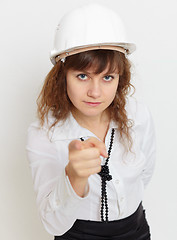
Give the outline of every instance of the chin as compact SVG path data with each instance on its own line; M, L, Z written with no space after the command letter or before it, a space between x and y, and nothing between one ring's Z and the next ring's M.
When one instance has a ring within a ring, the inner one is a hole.
M82 114L89 117L95 117L103 113L104 111L105 110L100 111L99 109L99 111L95 109L90 109L87 111L81 111Z

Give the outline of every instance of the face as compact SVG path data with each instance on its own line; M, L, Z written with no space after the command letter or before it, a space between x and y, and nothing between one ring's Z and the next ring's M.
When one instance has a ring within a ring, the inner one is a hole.
M85 71L80 71L69 69L66 75L67 85L67 93L73 105L73 109L75 114L80 117L95 118L99 117L103 114L114 99L118 85L119 81L119 74L116 72L110 73L108 74L106 68L101 74L94 74L92 69Z

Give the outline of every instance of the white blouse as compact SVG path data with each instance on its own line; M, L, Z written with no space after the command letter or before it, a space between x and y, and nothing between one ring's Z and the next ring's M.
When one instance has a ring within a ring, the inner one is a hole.
M87 139L95 135L87 129L80 126L71 114L63 124L59 123L48 133L48 127L53 120L52 116L48 118L49 123L46 122L43 128L40 128L39 121L32 123L28 130L28 136L26 149L34 183L34 187L37 197L37 204L42 221L46 230L53 235L62 235L72 227L76 219L80 219L97 221L101 221L100 217L101 189L101 177L97 174L91 175L88 180L88 185L85 194L83 198L77 195L71 185L68 177L65 172L65 168L68 163L68 145L72 140L82 138ZM144 189L150 180L154 169L155 157L155 136L153 123L151 115L148 109L143 103L135 101L132 97L128 99L126 107L128 118L134 120L134 125L131 132L133 140L132 152L126 153L122 144L120 143L118 130L115 131L115 135L109 163L110 174L112 175L112 180L107 182L107 188L109 212L109 221L121 219L126 217L134 213L143 199L143 195ZM111 132L112 128L118 129L115 122L111 121L105 140L107 151L109 148ZM106 160L101 156L103 165Z

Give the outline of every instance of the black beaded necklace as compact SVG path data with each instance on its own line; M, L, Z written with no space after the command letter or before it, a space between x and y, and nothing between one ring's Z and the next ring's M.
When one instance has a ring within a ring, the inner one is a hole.
M106 164L101 166L101 170L98 174L101 178L101 208L100 212L101 216L101 221L104 222L104 221L108 222L108 203L107 194L106 185L106 181L108 181L112 180L112 176L109 173L108 161L109 161L112 148L113 144L114 135L115 131L115 129L112 129L110 143L108 153L108 157L105 162L105 163ZM105 209L105 220L104 217L104 207ZM85 139L81 138L80 137L81 141L85 141L83 140Z

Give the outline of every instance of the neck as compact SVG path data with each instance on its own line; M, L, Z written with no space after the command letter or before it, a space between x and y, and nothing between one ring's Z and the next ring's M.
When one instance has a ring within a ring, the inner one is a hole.
M72 114L76 120L81 126L91 130L92 129L99 129L101 125L102 126L105 125L109 125L110 119L109 113L105 111L101 114L98 116L90 116L90 117L83 115L79 113L74 110L71 110Z

